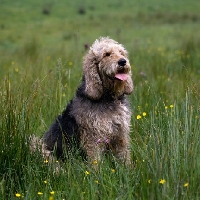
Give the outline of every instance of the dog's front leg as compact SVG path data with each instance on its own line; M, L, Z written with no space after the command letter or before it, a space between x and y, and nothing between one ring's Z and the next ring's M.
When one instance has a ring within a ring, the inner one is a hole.
M120 160L120 162L126 165L131 165L131 156L129 146L130 148L129 139L125 137L121 137L119 136L115 138L113 138L115 139L111 141L111 148L113 153L116 157L116 158Z
M116 151L116 156L123 164L127 165L131 165L131 161L130 150L129 151L128 147L118 147L118 149Z
M92 145L88 140L83 147L84 150L87 156L88 163L89 163L93 166L95 170L97 170L100 162L101 162L102 151L100 145L96 144L95 146L92 142Z

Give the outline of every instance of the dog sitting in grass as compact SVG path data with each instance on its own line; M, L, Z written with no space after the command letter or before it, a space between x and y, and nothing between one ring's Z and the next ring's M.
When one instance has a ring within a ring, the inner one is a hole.
M131 77L131 67L127 55L128 54L125 48L117 42L107 37L102 37L94 42L84 59L83 66L83 76L82 81L76 92L75 96L66 107L62 114L58 116L50 128L44 135L42 139L44 149L43 150L44 155L48 156L55 153L58 158L65 158L67 153L71 151L74 147L84 152L89 162L100 162L102 155L105 151L111 151L114 156L124 164L130 164L130 128L131 112L129 103L126 96L129 95L133 92L133 85Z

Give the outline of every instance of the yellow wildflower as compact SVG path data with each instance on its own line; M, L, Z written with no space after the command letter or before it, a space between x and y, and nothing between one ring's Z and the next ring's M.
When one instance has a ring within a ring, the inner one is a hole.
M175 106L171 105L170 104L170 108L173 108Z
M16 193L15 196L17 197L21 197L21 194L20 193Z
M159 183L162 184L163 184L167 181L165 179L161 179Z
M45 179L44 183L47 184L47 181Z
M44 163L48 163L48 162L47 158L45 161L44 159Z
M111 172L114 173L115 173L115 169L111 169Z
M98 180L94 180L96 181L94 182L98 184L99 183Z
M188 187L189 183L185 183L184 186L184 187Z
M146 112L144 112L141 114L145 117L147 115Z
M141 115L137 115L137 118L138 120L141 119Z
M38 195L42 195L43 193L42 192L38 192Z
M151 179L149 179L148 181L149 185L151 183Z
M51 191L50 194L53 195L56 193L53 191Z
M70 61L68 64L71 66L74 64Z
M84 172L86 173L84 174L89 175L89 172L87 171Z
M98 164L97 160L96 160L92 162L94 163L92 164L96 164L94 165Z

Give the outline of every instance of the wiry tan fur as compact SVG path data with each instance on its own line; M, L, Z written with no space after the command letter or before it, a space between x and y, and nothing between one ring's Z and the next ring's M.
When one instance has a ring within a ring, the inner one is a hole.
M106 37L96 40L85 57L83 64L83 80L76 93L75 97L68 105L65 111L57 119L43 138L47 152L52 151L56 145L59 151L58 155L62 157L62 148L59 149L59 145L65 143L67 148L70 149L70 146L68 138L74 135L79 142L80 148L86 153L87 157L90 162L96 161L100 161L103 152L107 151L108 149L120 160L124 163L130 164L130 127L131 113L129 104L126 96L132 93L133 89L133 85L131 77L131 68L126 50L122 45L115 41ZM127 75L127 79L123 81L116 78L116 74L122 72ZM125 59L126 63L123 67L119 65L119 59ZM72 128L73 130L73 134L71 134ZM62 142L58 141L62 138ZM64 140L62 136L64 135Z
M107 108L102 109L102 113L100 114L98 109L94 107L90 110L85 109L87 106L87 104L81 104L81 102L74 103L74 107L81 106L83 110L75 111L72 113L78 117L76 117L77 123L84 124L87 126L83 126L79 127L81 146L84 150L91 161L99 161L101 157L102 153L106 151L108 147L114 154L116 156L122 161L129 163L130 161L130 154L129 150L130 138L129 134L130 130L130 120L131 112L123 105L116 101L115 106L111 106Z
M112 39L106 38L101 38L98 40L96 40L90 49L88 54L84 57L83 70L85 76L86 82L86 95L92 99L98 99L102 96L103 92L103 88L113 89L113 95L115 92L118 97L124 93L127 94L131 94L133 90L133 85L131 77L131 69L129 61L127 57L128 53L124 47L120 44ZM118 65L117 63L120 58L125 58L127 62L125 70L129 75L128 80L124 82L120 82L116 80L115 82L109 80L108 77L114 77L118 69ZM98 67L94 67L97 63L99 67L99 73L97 71ZM111 54L110 56L106 56L107 52ZM100 73L102 77L99 76Z

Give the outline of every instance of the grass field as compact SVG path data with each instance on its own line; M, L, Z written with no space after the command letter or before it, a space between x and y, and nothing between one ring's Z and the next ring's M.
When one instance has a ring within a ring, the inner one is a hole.
M57 199L125 199L200 199L200 60L200 13L200 2L196 0L187 1L183 0L172 1L144 0L138 1L134 0L80 1L42 1L36 0L22 1L1 0L0 15L0 139L0 199L46 199L50 200ZM85 44L91 45L94 40L100 36L109 36L123 44L129 52L135 88L134 92L130 97L133 112L131 134L132 143L131 147L134 169L127 168L110 159L105 159L98 172L94 171L92 167L77 157L73 157L65 163L58 161L62 167L59 174L55 174L55 168L59 163L50 163L42 158L39 153L31 154L27 144L27 139L32 133L41 137L58 114L62 111L66 104L73 96L76 88L80 82L82 74L82 59L86 52Z

